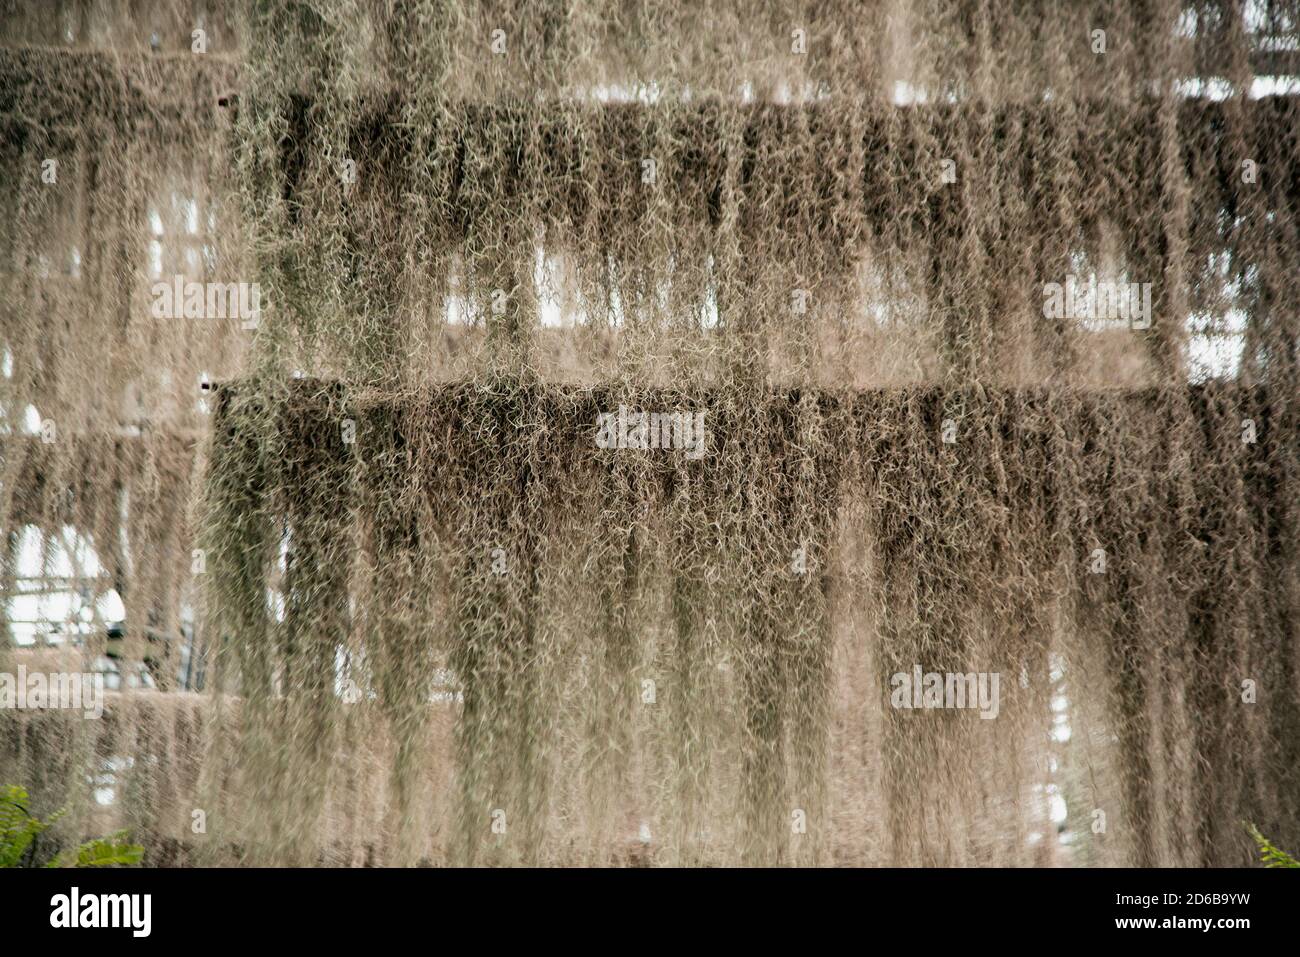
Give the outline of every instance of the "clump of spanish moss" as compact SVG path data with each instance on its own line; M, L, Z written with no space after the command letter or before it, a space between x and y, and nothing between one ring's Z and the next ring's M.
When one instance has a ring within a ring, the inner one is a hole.
M176 863L1222 865L1250 860L1243 818L1286 847L1300 843L1298 320L1300 229L1296 96L1253 96L1263 33L1295 34L1300 8L1272 3L1261 25L1237 5L1152 2L1024 5L931 0L877 5L641 2L344 3L257 3L201 26L212 45L195 53L185 11L61 7L69 39L15 16L0 49L0 332L4 347L0 583L12 594L22 530L87 535L125 602L129 653L142 660L191 607L206 692L122 691L100 725L4 712L0 773L86 821L107 815ZM260 321L155 318L153 282L172 277L259 284ZM996 702L933 709L896 680L933 673L996 680ZM91 807L85 769L121 756L113 807ZM29 405L56 433L18 427ZM1216 345L1235 359L1204 367Z

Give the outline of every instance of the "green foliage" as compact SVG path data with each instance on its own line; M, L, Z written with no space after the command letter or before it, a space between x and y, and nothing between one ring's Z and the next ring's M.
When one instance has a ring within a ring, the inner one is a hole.
M106 838L97 839L84 843L72 853L53 860L46 866L99 867L138 864L142 858L143 850L142 846L126 843L127 831L121 830Z
M30 864L36 838L51 827L66 811L61 810L44 822L30 813L29 806L29 794L21 786L7 785L0 788L0 868L15 868ZM142 859L143 846L126 843L127 831L114 832L109 838L94 839L59 855L47 862L46 867L99 867L136 864Z
M28 811L28 795L24 788L8 785L0 789L0 868L11 868L18 867L35 838L53 824L40 821Z
M1251 823L1246 823L1245 827L1255 841L1259 850L1261 862L1266 868L1300 868L1300 861L1275 846Z

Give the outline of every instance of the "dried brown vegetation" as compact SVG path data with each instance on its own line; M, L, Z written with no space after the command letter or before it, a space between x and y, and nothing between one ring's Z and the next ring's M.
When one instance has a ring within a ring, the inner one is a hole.
M1070 823L1093 863L1212 865L1248 862L1247 818L1285 847L1300 844L1299 538L1300 98L1246 95L1256 77L1284 72L1258 36L1300 33L1300 5L1272 2L1262 26L1239 4L1197 3L858 3L454 3L270 2L213 23L209 54L173 47L193 21L171 5L63 4L76 44L20 11L0 25L0 331L7 357L0 512L10 542L22 526L84 528L123 584L129 638L199 597L213 680L204 697L122 694L102 728L56 715L1 715L0 775L54 796L77 790L94 753L133 755L119 812L191 861L539 863L663 863L1033 864L1055 862L1043 787L1070 788ZM175 188L202 199L211 258L161 269L204 281L259 281L266 301L260 326L150 317L149 210ZM1099 332L1043 315L1043 284L1087 274L1153 284L1150 328ZM913 667L1003 675L1000 715L891 709L888 676ZM705 411L708 455L596 448L595 417L617 408ZM1241 361L1232 376L1189 383L1189 337L1243 315ZM60 425L56 442L19 434L17 414L30 404ZM1187 95L1187 79L1214 76L1228 96ZM189 834L190 809L207 809L209 834ZM132 561L117 553L125 498ZM60 157L58 185L41 180L43 158ZM196 409L201 372L222 385ZM190 547L206 550L204 576L191 575Z

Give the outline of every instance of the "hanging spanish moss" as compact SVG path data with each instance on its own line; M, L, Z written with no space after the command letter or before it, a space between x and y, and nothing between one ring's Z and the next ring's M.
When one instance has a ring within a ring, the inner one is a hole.
M0 783L23 783L43 811L67 806L60 839L123 825L158 864L1233 865L1251 860L1247 819L1284 847L1300 838L1300 102L1273 40L1300 32L1300 3L970 3L564 2L257 2L215 16L203 3L67 2L46 13L0 2L0 509L5 628L0 673L114 670L100 718L49 709L0 710ZM52 629L27 629L30 596L60 589L117 596Z

